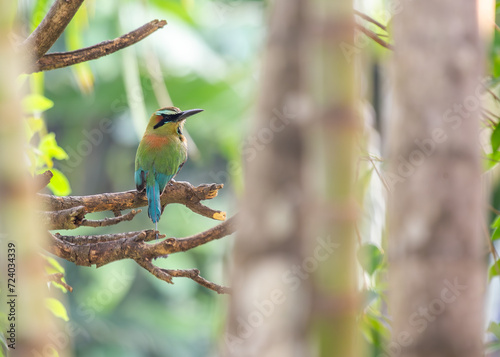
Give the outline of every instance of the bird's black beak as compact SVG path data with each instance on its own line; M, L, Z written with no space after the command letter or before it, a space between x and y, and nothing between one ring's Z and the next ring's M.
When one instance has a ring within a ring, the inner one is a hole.
M184 120L191 116L204 111L202 110L204 109L192 109L190 110L182 111L178 117L176 121L179 121Z

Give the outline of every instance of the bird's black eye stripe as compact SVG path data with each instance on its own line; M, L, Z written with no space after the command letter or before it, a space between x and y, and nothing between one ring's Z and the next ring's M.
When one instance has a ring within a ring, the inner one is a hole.
M154 129L156 129L164 125L165 123L170 122L176 122L178 117L183 113L176 113L174 114L161 114L162 118L162 120L157 123L154 127Z

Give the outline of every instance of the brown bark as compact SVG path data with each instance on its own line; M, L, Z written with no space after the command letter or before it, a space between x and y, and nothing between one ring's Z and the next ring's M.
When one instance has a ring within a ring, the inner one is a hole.
M156 267L152 262L156 258L165 257L169 254L186 251L216 239L220 239L235 232L234 217L225 222L208 230L193 236L181 239L170 238L154 244L145 244L145 242L166 237L153 230L99 235L69 236L47 233L49 251L55 255L78 265L87 266L95 265L99 267L118 260L131 259L159 279L172 283L172 277L186 277L220 294L230 293L230 289L211 282L201 277L196 269L186 270L167 270ZM75 229L81 226L100 227L113 225L132 220L141 210L132 210L124 215L120 212L125 209L147 206L147 200L144 194L134 190L126 192L108 193L86 196L72 196L60 197L41 194L37 194L37 203L42 204L47 211L39 212L39 216L49 229ZM214 210L201 204L200 201L215 198L223 185L213 184L204 184L194 188L190 183L172 181L161 195L162 208L171 203L179 203L183 204L198 214L218 220L226 220L226 212ZM97 220L89 220L84 217L89 212L112 211L116 217Z
M132 259L159 279L172 283L172 277L188 277L201 285L220 293L229 293L230 289L211 282L201 277L196 269L186 270L168 270L159 268L153 265L152 261L157 258L165 257L170 254L184 252L214 240L220 239L229 235L235 231L235 216L208 230L190 237L177 239L170 238L150 244L145 243L156 239L156 232L152 230L104 235L82 236L63 236L59 234L47 233L48 243L48 251L61 258L81 266L93 266L100 267L118 260ZM158 238L165 238L161 234Z
M38 198L40 202L47 210L56 211L70 210L79 207L85 208L86 213L109 211L115 212L128 209L143 207L147 205L147 200L145 193L141 193L135 190L112 193L106 193L84 196L69 196L61 197L43 194L39 194ZM222 184L203 184L196 187L187 182L180 182L174 181L168 184L161 196L161 204L164 208L167 204L176 203L183 204L194 212L206 217L222 221L226 219L226 213L222 211L212 209L200 203L201 201L211 199L217 196L218 192L223 186ZM71 215L66 216L70 221L66 222L55 212L46 219L52 219L52 229L57 229L56 224L76 224ZM72 229L60 225L59 229ZM80 220L79 225L85 221Z
M92 46L73 51L60 53L53 53L47 54L40 58L26 73L45 71L66 67L76 64L100 58L132 45L142 40L159 29L164 27L167 23L165 20L153 20L137 29L119 37L113 40L108 40Z
M482 356L483 320L483 303L485 284L484 241L481 236L481 166L478 139L479 120L477 87L481 87L480 80L483 62L476 17L475 1L452 0L402 1L401 12L394 18L394 34L396 50L394 54L394 97L389 183L393 189L390 212L391 234L389 247L391 286L391 312L394 317L393 336L390 349L396 356Z
M236 264L232 280L233 298L231 302L228 328L225 338L226 354L230 356L308 356L308 347L305 327L309 311L307 282L300 281L300 291L296 291L290 281L292 268L301 265L304 214L302 206L304 197L303 173L304 137L304 109L306 102L304 95L304 60L306 53L304 46L304 37L306 25L306 0L278 0L273 3L272 14L269 21L269 30L262 70L258 106L250 136L258 140L253 144L246 149L257 152L253 159L246 162L246 184L242 211L234 258ZM286 117L278 118L277 113L285 113ZM260 303L269 313L258 308Z
M140 231L133 235L132 233L122 234L117 234L114 238L107 234L105 239L100 239L100 236L86 236L78 237L70 236L68 237L57 234L53 235L49 233L49 240L50 244L48 249L54 254L62 258L78 265L87 266L95 265L98 267L108 264L114 261L125 259L136 259L145 258L149 260L179 252L183 252L217 239L222 238L234 232L235 226L234 217L206 231L190 237L182 238L170 238L151 244L146 244L145 241L151 241L155 239L155 235L154 231Z
M60 36L80 7L84 0L55 0L49 11L42 21L37 27L23 43L20 49L22 53L30 56L30 60L35 62L41 58L52 46Z

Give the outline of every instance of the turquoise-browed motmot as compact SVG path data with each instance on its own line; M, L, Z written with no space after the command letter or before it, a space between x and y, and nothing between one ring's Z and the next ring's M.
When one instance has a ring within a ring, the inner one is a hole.
M183 134L183 128L185 120L189 117L204 110L201 109L195 109L183 111L175 107L166 107L158 110L152 115L150 119L143 137L137 149L135 165L135 182L137 190L141 192L145 189L148 202L148 215L154 224L156 230L162 211L160 201L160 196L168 182L176 175L187 159L187 141Z

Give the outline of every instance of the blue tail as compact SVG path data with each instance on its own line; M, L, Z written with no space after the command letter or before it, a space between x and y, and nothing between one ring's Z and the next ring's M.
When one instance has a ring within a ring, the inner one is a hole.
M154 186L146 185L146 194L148 201L148 215L154 224L159 221L161 215L160 192L159 186L158 182L154 182Z

